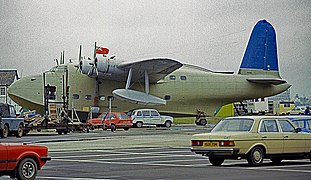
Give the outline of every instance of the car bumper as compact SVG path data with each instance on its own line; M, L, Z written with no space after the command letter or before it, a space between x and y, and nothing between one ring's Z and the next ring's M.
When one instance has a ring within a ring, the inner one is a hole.
M208 156L218 155L227 156L233 156L238 155L238 154L240 150L239 148L191 148L191 151L197 153L195 154L200 154Z
M51 157L40 157L41 162L42 161L46 161L44 162L49 161L51 160Z

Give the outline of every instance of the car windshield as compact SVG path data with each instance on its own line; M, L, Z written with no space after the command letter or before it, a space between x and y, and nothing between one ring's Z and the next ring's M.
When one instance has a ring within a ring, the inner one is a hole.
M241 118L232 118L228 119L224 119L219 122L212 131L212 132L227 131L241 131L245 132L250 131L250 130L252 126L254 121L253 119Z
M125 114L121 113L119 113L116 115L120 118L118 119L129 119L129 116Z

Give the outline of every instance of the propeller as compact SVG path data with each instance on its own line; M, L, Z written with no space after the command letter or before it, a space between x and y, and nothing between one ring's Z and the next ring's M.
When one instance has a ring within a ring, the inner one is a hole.
M95 41L94 49L94 53L93 60L95 60L91 63L89 63L91 66L91 68L89 72L88 73L89 76L93 76L95 72L96 78L98 75L98 71L97 66L98 60L96 56L96 51L97 45L96 47L96 43Z
M83 61L82 54L82 45L80 45L79 50L79 55L78 59L79 61L78 65L75 65L76 71L82 72L82 66L83 64L82 59Z

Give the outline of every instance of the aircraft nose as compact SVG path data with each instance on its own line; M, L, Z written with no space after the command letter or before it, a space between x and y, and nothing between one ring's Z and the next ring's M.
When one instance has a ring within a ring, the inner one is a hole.
M29 77L24 77L14 82L8 89L8 95L13 101L21 106L29 109L33 109L33 107L31 107L31 104L43 104L43 100L42 99L43 95L42 78L41 76L27 76Z

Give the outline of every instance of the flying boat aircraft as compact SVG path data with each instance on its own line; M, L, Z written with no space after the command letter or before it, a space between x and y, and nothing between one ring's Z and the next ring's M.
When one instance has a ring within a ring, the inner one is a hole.
M168 58L153 58L129 62L119 61L116 56L109 54L109 49L95 46L94 51L94 57L82 57L82 49L80 45L79 58L79 64L75 66L72 62L67 64L61 63L43 74L24 77L15 82L8 90L9 97L21 106L44 114L45 86L54 88L52 101L63 102L66 93L69 107L69 111L73 106L82 118L86 119L86 114L90 111L90 107L98 107L101 113L111 107L113 111L125 111L138 108L156 108L162 113L181 116L196 116L198 109L208 115L213 115L215 109L227 104L244 100L262 98L278 94L288 89L291 85L285 80L280 77L278 63L276 36L273 26L265 20L260 20L254 27L244 54L238 73L228 72L217 72L199 66L181 63L180 61ZM113 97L112 106L111 101Z

